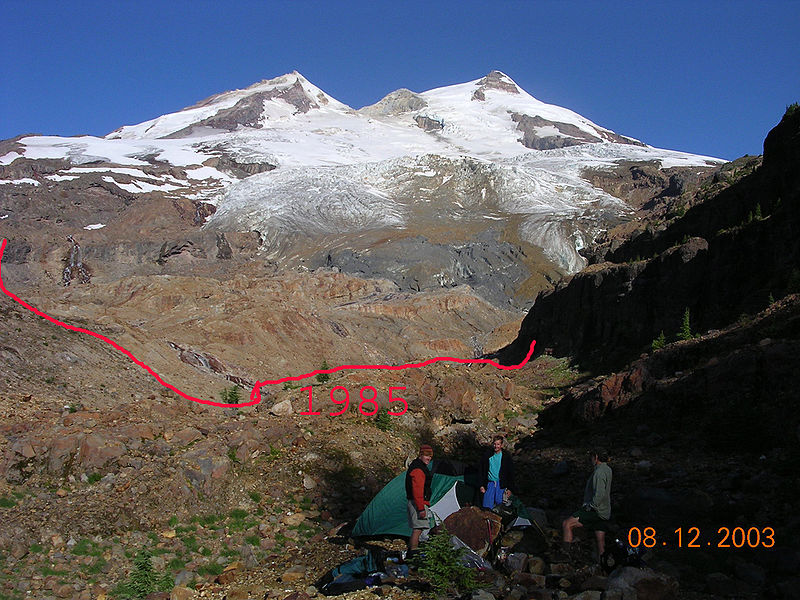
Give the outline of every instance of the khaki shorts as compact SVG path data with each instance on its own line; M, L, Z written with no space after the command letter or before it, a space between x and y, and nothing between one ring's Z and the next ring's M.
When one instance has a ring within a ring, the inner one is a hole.
M423 518L419 518L416 506L413 501L409 500L407 502L407 508L408 524L411 529L430 529L429 517ZM426 514L430 515L429 507L426 507Z

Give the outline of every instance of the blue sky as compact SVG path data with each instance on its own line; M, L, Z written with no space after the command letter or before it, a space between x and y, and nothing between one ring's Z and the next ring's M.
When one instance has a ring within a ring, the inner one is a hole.
M800 1L590 2L586 1L400 2L280 2L88 1L0 0L3 58L0 62L0 140L29 132L60 135L105 134L122 125L137 123L190 105L211 95L297 70L329 94L357 109L402 86L417 91L478 79L494 68L505 72L537 99L572 109L600 125L655 146L732 159L747 154L761 154L764 136L779 120L788 104L800 101Z

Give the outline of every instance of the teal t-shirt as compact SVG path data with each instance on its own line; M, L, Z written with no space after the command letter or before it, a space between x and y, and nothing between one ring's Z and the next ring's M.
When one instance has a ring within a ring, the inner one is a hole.
M495 453L490 457L489 462L488 480L490 481L499 482L500 472L502 457L502 452L498 452L500 453Z

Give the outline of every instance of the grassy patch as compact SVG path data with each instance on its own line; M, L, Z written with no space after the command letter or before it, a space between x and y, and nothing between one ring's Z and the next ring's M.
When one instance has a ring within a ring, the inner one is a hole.
M102 557L98 557L94 562L89 565L84 565L81 569L85 574L90 575L95 575L100 574L107 565L107 561Z
M167 566L167 569L172 572L177 572L185 568L186 562L184 559L177 557L172 559L171 559Z
M192 535L184 537L181 540L187 550L191 552L197 552L199 548L199 544L196 537Z
M82 556L99 556L102 552L98 544L86 538L81 538L73 548L71 552L73 555Z
M220 575L223 571L223 566L217 563L207 563L207 564L199 566L197 570L198 574L203 576L210 575Z
M187 526L175 526L176 535L180 535L184 533L193 532L197 530L197 524L191 524Z

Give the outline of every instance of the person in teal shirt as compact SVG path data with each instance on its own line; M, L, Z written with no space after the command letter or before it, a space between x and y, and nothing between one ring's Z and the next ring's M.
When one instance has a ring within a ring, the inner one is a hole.
M514 485L514 469L511 455L503 449L505 439L500 434L493 438L492 446L483 456L479 465L479 472L481 479L480 491L482 495L482 507L491 509L500 504L509 496Z
M612 471L608 464L608 455L605 449L598 448L590 452L590 456L593 467L593 471L585 487L583 503L582 507L571 516L564 520L562 524L563 542L563 549L569 557L573 538L573 530L579 527L584 527L595 532L599 556L601 557L605 550L605 537L611 513L610 495L612 478Z

